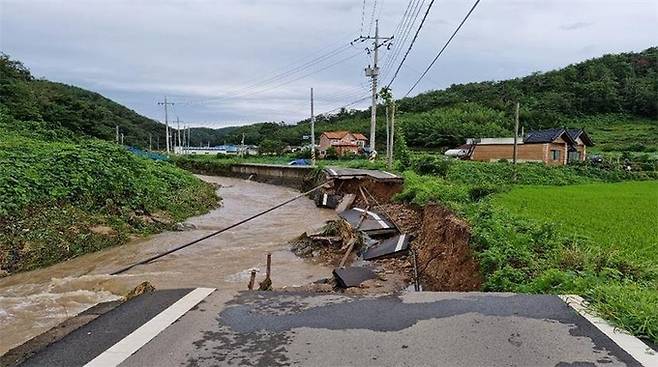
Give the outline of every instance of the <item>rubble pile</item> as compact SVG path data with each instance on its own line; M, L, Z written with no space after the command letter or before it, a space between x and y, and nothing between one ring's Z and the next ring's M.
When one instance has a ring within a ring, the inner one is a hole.
M348 177L331 181L314 199L318 206L335 209L341 219L330 223L320 233L304 234L291 243L291 249L296 255L334 266L333 278L309 285L310 289L323 292L337 290L349 293L379 293L400 290L414 282L416 289L466 291L480 289L482 282L479 266L469 247L470 234L468 225L440 205L432 204L423 207L409 204L392 203L391 199L400 188L399 182L381 181L369 178Z

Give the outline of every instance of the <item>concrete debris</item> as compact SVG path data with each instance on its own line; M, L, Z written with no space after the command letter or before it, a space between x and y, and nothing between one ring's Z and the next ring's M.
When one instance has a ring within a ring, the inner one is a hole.
M394 256L405 252L409 249L410 236L406 234L400 234L384 240L377 244L368 248L363 254L363 260L374 260L380 258Z
M361 220L361 217L365 214L366 216L359 228L359 230L370 235L381 235L392 234L396 232L395 226L388 221L382 214L374 210L367 210L359 208L353 208L338 214L339 216L348 222L353 228L357 227Z
M371 270L367 268L363 267L346 267L344 268L338 268L333 271L334 276L339 287L344 288L354 287L358 286L365 281L371 279L377 278L377 275Z
M345 195L344 195L341 201L337 207L336 208L336 212L339 213L343 212L352 206L356 198L356 194L347 194Z
M337 208L342 198L340 195L324 193L322 194L317 196L316 199L316 206L321 207L333 209Z

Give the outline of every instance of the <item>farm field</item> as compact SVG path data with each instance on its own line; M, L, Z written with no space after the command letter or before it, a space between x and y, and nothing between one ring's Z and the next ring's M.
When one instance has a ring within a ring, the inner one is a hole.
M555 223L562 227L564 232L589 237L594 244L632 256L638 256L658 263L658 252L656 248L658 241L658 181L635 181L637 182L599 183L559 187L533 186L522 187L496 196L493 200L495 204L500 205L516 213L535 219Z

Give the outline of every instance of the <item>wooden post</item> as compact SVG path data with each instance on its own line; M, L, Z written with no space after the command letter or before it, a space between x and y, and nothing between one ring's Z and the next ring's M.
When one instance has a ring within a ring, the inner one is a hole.
M390 153L388 164L388 170L392 169L392 166L394 158L394 146L395 124L395 120L396 106L395 101L393 98L391 109L391 123L390 144L391 148Z
M270 277L271 275L271 253L268 252L267 255L266 275L265 279L261 282L259 284L259 290L264 291L268 290L272 290L272 282Z
M254 284L255 284L256 270L254 269L251 270L250 280L248 285L248 289L251 290L253 290Z
M519 113L520 103L518 102L516 103L515 116L515 123L514 136L513 157L513 164L517 164L517 150L518 152L517 145L518 136L519 122Z

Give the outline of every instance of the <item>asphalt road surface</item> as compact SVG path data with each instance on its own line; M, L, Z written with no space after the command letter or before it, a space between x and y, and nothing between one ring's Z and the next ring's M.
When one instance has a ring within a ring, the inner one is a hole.
M148 340L137 352L122 359L121 366L221 366L230 365L253 366L304 365L315 366L420 366L642 366L634 352L623 348L556 296L479 293L443 293L427 292L371 297L281 292L242 292L234 297L216 291L187 311L184 315ZM25 365L83 365L115 342L144 324L144 317L136 316L148 313L147 317L171 303L175 294L157 292L145 301L130 301L96 320L37 354ZM653 362L658 360L652 350L645 348L641 359L646 367L654 367Z

